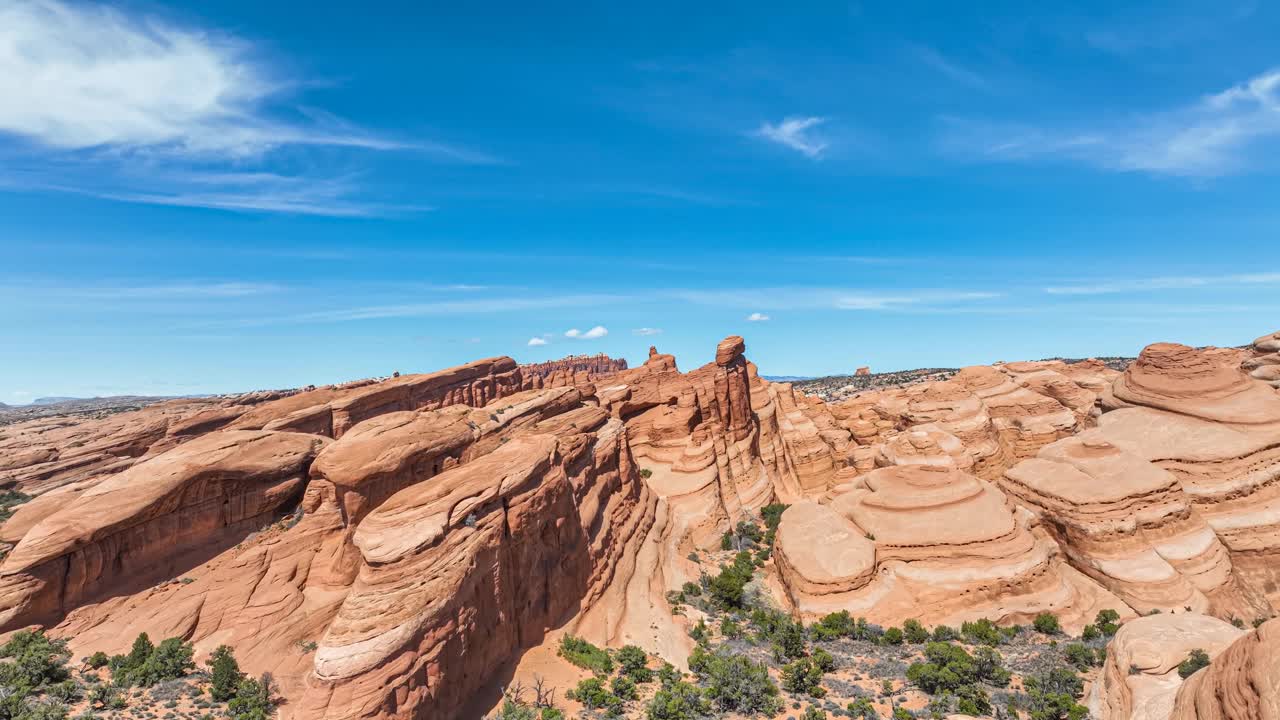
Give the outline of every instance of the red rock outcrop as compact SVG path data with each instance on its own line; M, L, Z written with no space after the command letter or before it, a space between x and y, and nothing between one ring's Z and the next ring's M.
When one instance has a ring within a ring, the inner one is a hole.
M1170 720L1280 720L1280 620L1272 620L1236 640L1212 659L1210 666L1192 675L1178 690Z
M796 504L783 513L775 548L776 563L793 608L809 617L843 609L888 624L915 617L925 623L952 623L983 617L1021 623L1043 611L1059 613L1067 626L1079 627L1101 608L1124 608L1124 603L1062 563L1054 543L1032 532L1029 515L1014 510L997 487L966 473L936 465L904 465L880 469L858 479L826 506L809 503Z
M1150 345L1116 382L1107 403L1121 408L1101 415L1096 433L1101 438L1160 467L1176 478L1190 501L1229 552L1236 572L1250 587L1266 595L1273 606L1280 603L1280 393L1243 373L1233 354L1194 350L1180 345Z
M1025 460L1009 470L1001 481L1002 488L1041 518L1074 567L1102 584L1139 612L1189 610L1226 617L1269 617L1272 607L1262 594L1243 583L1234 568L1229 553L1183 491L1176 477L1139 456L1113 445L1092 431L1045 446L1036 458Z
M0 630L10 630L34 623L55 620L79 605L173 576L174 569L193 565L218 553L269 521L278 510L301 498L309 465L326 440L312 435L255 431L210 434L96 484L32 525L0 566Z
M1242 362L1241 367L1254 378L1280 390L1280 331L1257 338L1252 344L1252 356Z
M486 675L520 648L538 642L546 631L593 602L623 570L653 520L653 501L632 463L622 422L597 408L584 410L547 421L479 459L443 473L435 482L416 483L392 496L363 520L353 536L362 560L352 588L322 640L315 661L315 679L302 701L304 715L315 718L428 717L449 716L485 681Z
M0 622L8 630L36 622L71 640L75 652L121 652L136 633L190 638L201 653L231 643L247 672L275 672L289 718L455 717L492 672L553 632L572 632L609 647L631 642L681 665L692 641L663 596L703 571L688 555L717 546L721 533L773 501L788 502L763 586L802 617L844 609L882 623L955 623L979 617L1022 623L1048 610L1074 630L1100 610L1197 610L1249 620L1271 614L1280 583L1280 394L1241 368L1244 351L1152 346L1121 377L1098 362L1047 361L967 368L952 379L870 392L832 406L760 377L736 335L719 343L714 361L685 374L655 348L640 368L595 355L524 367L500 357L433 373L304 390L167 403L94 421L39 421L0 429L0 481L38 494L0 529L0 541L15 545L0 571ZM1241 669L1189 694L1188 707L1225 697L1230 712L1263 704L1230 678L1257 676ZM1143 691L1122 673L1105 697L1132 708ZM1128 640L1120 652L1161 683L1169 668L1152 673ZM1275 352L1263 337L1249 357ZM313 656L296 650L311 641L320 646Z
M1101 677L1094 685L1088 701L1092 716L1101 720L1168 720L1174 710L1175 699L1183 682L1176 669L1193 649L1203 649L1212 659L1248 633L1222 620L1193 613L1179 613L1136 618L1124 624L1109 645ZM1228 715L1221 718L1252 717L1247 715Z
M594 355L576 355L546 362L520 365L522 381L524 389L534 389L546 387L582 386L610 376L627 369L628 365L625 359L615 359L603 354Z

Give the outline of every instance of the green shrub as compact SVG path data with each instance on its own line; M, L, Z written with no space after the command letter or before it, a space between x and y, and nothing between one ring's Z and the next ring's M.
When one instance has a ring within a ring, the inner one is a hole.
M647 468L643 468L639 470L639 476L642 478L647 479L651 477L653 473L651 469Z
M156 646L141 666L130 671L130 678L134 683L146 687L153 686L161 681L175 679L185 676L190 671L196 669L193 661L194 651L192 644L176 637L166 639Z
M22 630L15 633L7 643L0 647L0 658L5 658L6 662L0 662L0 684L9 687L20 700L27 694L61 682L70 677L66 665L71 653L67 648L65 640L48 638L43 631Z
M274 712L273 681L269 673L264 673L259 680L248 678L242 679L238 685L235 695L227 705L227 711L232 720L265 720Z
M1120 617L1118 612L1113 609L1105 609L1098 612L1095 618L1095 624L1100 632L1107 637L1113 636L1118 630L1119 626L1118 622Z
M623 709L623 701L606 688L603 680L597 676L579 681L577 686L566 693L569 699L574 700L584 705L588 709L597 709L604 710L611 715L620 715Z
M1075 701L1083 693L1083 682L1072 670L1065 668L1055 668L1047 673L1034 675L1023 679L1029 703L1029 720L1082 720L1088 716L1088 709Z
M634 645L626 645L619 650L616 657L621 673L628 677L635 683L647 683L653 680L653 671L647 667L648 659L646 653L640 648Z
M1006 686L1010 680L1010 673L1004 668L1000 654L990 647L978 648L973 656L958 645L942 642L931 642L926 645L925 654L926 661L914 663L907 668L907 679L928 694L949 693L961 695L961 688L981 682L996 686Z
M760 509L760 515L767 529L772 531L776 531L779 525L783 513L790 505L779 503L774 503L765 506Z
M626 701L635 700L637 696L636 683L629 677L625 675L618 675L612 680L610 688L613 695L621 700Z
M558 654L572 664L579 667L590 670L595 673L605 675L611 672L613 668L613 663L606 651L577 636L567 634L562 637Z
M1061 633L1061 627L1058 618L1054 615L1048 612L1044 612L1039 614L1034 618L1033 625L1037 632L1048 635L1056 635Z
M230 647L226 645L220 645L211 655L209 663L211 681L210 694L213 700L220 702L226 702L235 696L238 687L244 676L239 667Z
M903 644L904 638L904 634L902 630L896 627L891 627L886 629L881 637L882 643L886 645L899 645Z
M752 522L744 520L738 523L735 530L736 535L740 540L744 540L750 543L756 543L761 541L764 536L759 526Z
M707 714L711 708L698 688L686 682L677 681L658 691L648 705L646 715L648 720L693 720Z
M878 715L872 702L866 697L859 696L847 704L846 709L846 714L852 718L860 718L863 720L878 720Z
M1101 634L1096 624L1087 624L1082 630L1081 638L1086 642L1096 640Z
M91 669L100 669L108 665L110 658L104 651L98 651L85 660L85 662Z
M819 621L810 628L816 639L827 640L853 636L856 628L855 622L848 611L842 610L822 617Z
M1206 652L1201 649L1193 649L1185 660L1178 665L1178 674L1184 679L1210 664L1210 659Z
M505 698L499 711L491 720L538 720L534 710L527 705L516 701L511 698Z
M972 643L992 646L996 646L1000 644L1003 636L995 624L989 620L984 618L976 621L962 623L961 632L964 637Z
M930 639L930 634L917 619L909 619L903 622L903 631L906 641L912 644L922 644L926 642Z
M710 581L708 589L712 601L715 605L723 610L729 610L742 608L744 604L744 588L754 575L755 566L750 553L746 551L741 551L735 557L734 562L730 565L721 566L720 573Z
M0 522L7 520L12 516L16 507L31 500L32 496L23 493L15 490L6 490L0 493Z
M689 667L706 685L706 696L717 710L728 712L736 712L746 715L762 714L770 717L780 709L779 689L770 677L766 665L755 663L743 655L700 653L698 648L689 659Z
M1097 664L1097 657L1093 649L1080 643L1069 643L1062 648L1068 662L1079 670L1084 671Z
M827 716L826 712L815 706L809 705L802 716L801 720L827 720Z
M959 640L961 636L955 629L945 625L938 625L933 629L932 638L935 641L942 642Z
M824 673L821 667L810 658L802 658L782 667L781 671L782 685L783 689L794 694L805 694L819 698L825 696L825 690L820 686Z

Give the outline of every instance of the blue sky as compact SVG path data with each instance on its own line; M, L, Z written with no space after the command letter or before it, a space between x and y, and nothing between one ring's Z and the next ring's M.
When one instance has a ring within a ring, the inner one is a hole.
M1277 178L1280 156L1280 8L1251 2L1023 4L883 3L409 3L372 6L267 3L109 4L0 0L0 402L21 403L39 395L182 394L280 387L438 368L484 356L509 355L526 362L596 351L640 361L652 342L690 368L710 360L718 338L740 333L765 374L812 374L1133 352L1155 340L1237 345L1280 326Z

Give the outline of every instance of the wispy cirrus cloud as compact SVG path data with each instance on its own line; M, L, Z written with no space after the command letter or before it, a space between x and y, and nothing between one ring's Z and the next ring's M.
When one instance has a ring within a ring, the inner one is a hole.
M802 117L794 116L785 118L779 123L763 123L756 131L754 135L797 151L812 159L819 159L828 147L828 143L819 136L816 129L828 120L823 117Z
M545 346L549 344L547 340L541 337L532 337L527 341L526 345L530 347L534 347Z
M911 49L919 60L926 65L955 81L973 88L983 90L990 90L990 84L986 77L963 66L948 58L938 51L931 47L923 45L912 45Z
M1174 276L1052 286L1044 288L1044 292L1055 295L1096 295L1221 286L1250 286L1274 284L1280 284L1280 272L1260 272L1253 273L1211 276Z
M638 336L653 336L662 334L663 330L659 328L645 327L632 329L632 334Z
M194 281L148 284L134 283L79 285L64 283L37 284L11 280L5 282L5 290L10 291L14 297L29 302L40 302L47 299L144 300L186 300L247 298L284 292L288 289L280 284L239 281Z
M1049 126L979 121L961 118L946 118L941 142L944 150L983 161L1026 162L1053 160L1090 165L1107 170L1191 177L1213 177L1247 171L1280 152L1280 67L1259 74L1229 88L1203 96L1182 106L1144 114L1135 114L1110 123Z
M753 312L746 317L746 321L751 322L765 322L771 319L769 315L759 312Z
M212 326L254 327L262 326L321 324L390 319L469 314L500 314L575 307L596 307L625 300L623 296L604 294L519 297L515 296L441 300L428 302L357 306L283 315L269 315L234 318L206 323Z
M371 202L350 178L331 178L298 170L288 176L265 171L275 150L296 148L291 167L305 167L305 148L321 147L347 152L410 151L460 163L491 163L497 159L467 149L433 141L406 140L367 130L320 109L290 104L288 98L306 82L271 68L252 44L235 36L90 2L72 3L55 0L0 0L0 121L0 146L5 168L0 185L8 189L75 193L126 202L202 207L242 211L351 216L383 214L391 204Z
M760 308L764 310L824 310L894 311L910 308L923 308L945 304L979 302L1003 297L999 292L925 289L893 291L831 288L782 287L777 288L728 289L718 290L668 290L660 293L682 301L702 305L742 308ZM756 309L748 319L758 321L769 319L766 314Z

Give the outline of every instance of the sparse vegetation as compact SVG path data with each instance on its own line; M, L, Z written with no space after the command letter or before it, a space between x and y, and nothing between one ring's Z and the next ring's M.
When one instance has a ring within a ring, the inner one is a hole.
M561 638L558 654L576 666L590 670L599 675L606 675L613 670L613 663L606 651L579 637L567 634Z
M1180 663L1177 668L1178 674L1184 679L1189 677L1196 672L1210 664L1210 659L1207 653L1202 649L1193 649L1189 654L1187 658Z

